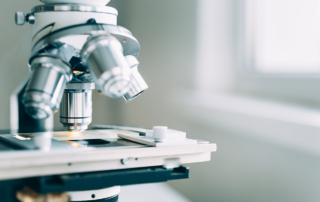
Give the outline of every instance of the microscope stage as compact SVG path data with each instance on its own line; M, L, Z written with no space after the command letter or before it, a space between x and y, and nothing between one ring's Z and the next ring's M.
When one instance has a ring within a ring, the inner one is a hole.
M50 151L37 150L33 148L33 138L36 133L20 134L12 134L0 135L0 180L13 179L40 176L99 171L116 170L132 168L138 168L156 166L162 166L166 168L171 168L178 167L183 164L209 161L211 157L211 152L216 151L216 144L211 144L204 142L200 142L195 145L181 146L153 147L118 138L118 134L122 130L90 130L75 134L68 132L53 132L52 145ZM126 131L126 133L135 133Z

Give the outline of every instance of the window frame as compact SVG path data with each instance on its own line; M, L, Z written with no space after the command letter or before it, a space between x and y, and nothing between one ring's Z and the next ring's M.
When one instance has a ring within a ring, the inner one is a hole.
M236 33L239 33L237 37L237 44L238 50L239 60L242 66L240 67L245 68L240 71L244 71L246 75L263 77L280 78L320 78L320 73L300 73L296 72L292 73L273 73L263 72L259 71L257 67L255 67L254 62L254 58L253 53L254 49L253 44L255 43L254 34L252 33L247 34L247 27L251 27L248 29L253 30L254 28L254 22L249 25L245 25L248 23L246 17L246 2L257 2L254 0L240 0L235 3L236 15L235 18L239 19L235 23L237 28ZM249 41L249 45L245 43ZM249 40L246 38L252 38Z
M244 39L246 32L244 24L245 24L245 5L248 0L241 0L237 1L234 1L233 10L234 16L233 33L235 33L234 40L236 49L234 55L235 59L235 66L236 76L235 91L240 92L246 92L250 94L259 95L272 99L305 105L315 107L313 106L320 107L320 73L269 73L259 72L252 63L248 66L245 61L247 56L245 53L247 47L244 43ZM251 51L253 51L251 46Z

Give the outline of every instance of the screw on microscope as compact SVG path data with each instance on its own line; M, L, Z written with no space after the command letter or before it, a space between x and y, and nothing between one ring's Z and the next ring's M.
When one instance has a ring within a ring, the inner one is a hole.
M35 22L35 16L34 15L29 13L29 14L26 15L26 22L28 22L28 24L34 24Z
M130 161L130 158L123 158L125 159L121 159L121 163L124 165L128 165Z

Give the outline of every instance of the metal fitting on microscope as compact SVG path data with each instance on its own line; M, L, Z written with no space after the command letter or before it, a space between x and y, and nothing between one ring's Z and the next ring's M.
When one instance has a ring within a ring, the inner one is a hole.
M95 87L95 83L68 83L65 88L63 98L61 102L60 111L60 122L64 125L65 129L71 132L80 132L86 130L88 126L92 121L92 92Z
M138 61L135 56L129 55L125 57L125 58L128 64L131 68L132 72L131 73L132 78L130 86L129 91L122 96L123 100L127 103L141 94L146 90L148 89L148 86L139 72L138 69L139 62Z
M120 97L129 91L131 80L131 70L123 54L123 48L121 44L118 39L110 35L97 35L99 36L94 36L86 42L81 52L81 58L84 65L88 67L97 85L99 90L105 95L112 98Z
M70 55L73 54L74 48L70 46L63 44L55 44L42 51L41 53L37 54L30 59L30 65L31 75L28 83L25 90L22 101L25 107L26 112L32 117L36 119L44 119L49 117L52 113L58 109L60 104L63 92L65 86L72 78L72 72L68 62ZM69 51L71 54L67 54Z

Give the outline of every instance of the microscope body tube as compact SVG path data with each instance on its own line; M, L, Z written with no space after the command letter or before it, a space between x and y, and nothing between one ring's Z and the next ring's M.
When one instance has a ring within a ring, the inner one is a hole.
M60 110L60 121L64 126L66 130L74 132L80 132L86 130L88 126L92 121L92 91L95 87L95 83L68 83L65 89L61 103Z

